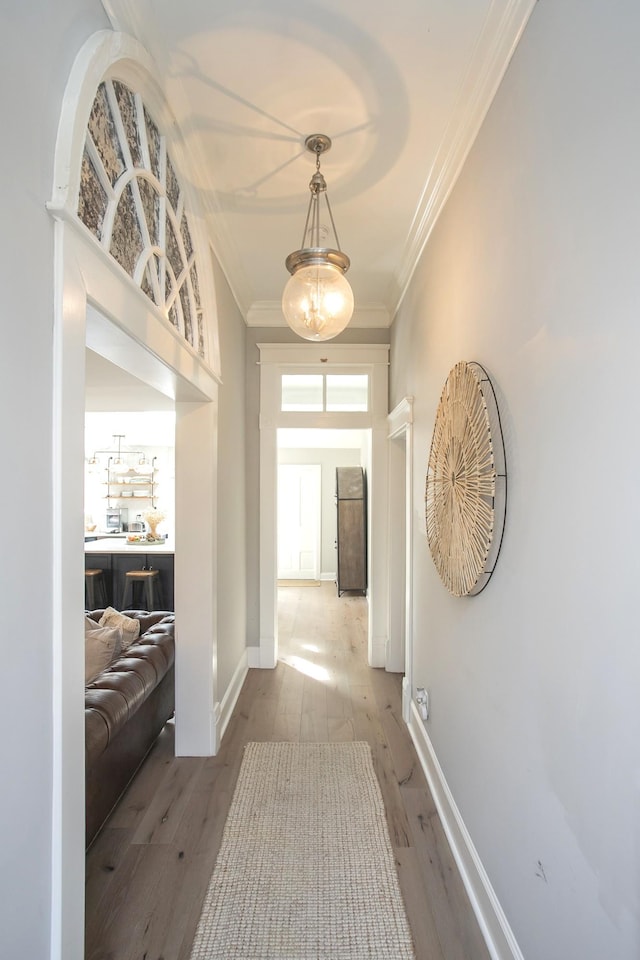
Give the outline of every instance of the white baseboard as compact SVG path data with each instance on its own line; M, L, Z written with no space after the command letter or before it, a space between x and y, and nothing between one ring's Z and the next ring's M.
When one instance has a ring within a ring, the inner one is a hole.
M216 706L216 753L219 748L248 671L248 650L245 649L236 668L229 684L221 700Z
M402 713L403 719L408 726L409 724L411 716L412 694L411 685L406 674L402 677Z
M369 666L377 668L385 668L387 640L386 636L384 637L373 637L371 640L371 645L369 662Z
M261 668L261 652L259 647L252 646L247 648L247 662L248 668Z
M385 659L384 664L387 671L393 673L404 673L405 661L405 650L404 643L400 646L396 643L392 642L391 638L387 637L385 641Z
M276 639L273 637L261 638L259 647L247 647L248 661L249 668L268 669L273 669L277 666L276 645Z
M408 726L422 767L428 782L447 838L490 954L493 960L524 960L523 956L455 802L414 701L412 699Z
M321 573L319 579L322 581L331 581L336 582L336 572L325 572Z

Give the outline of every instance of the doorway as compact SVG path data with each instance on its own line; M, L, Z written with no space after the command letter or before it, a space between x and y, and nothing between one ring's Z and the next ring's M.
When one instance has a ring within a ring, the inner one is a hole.
M277 539L279 580L318 580L320 572L321 478L321 464L282 464L278 468L278 525Z
M384 667L388 624L387 512L388 490L387 450L388 344L273 344L259 343L260 361L259 537L259 646L249 653L249 666L274 668L278 660L277 613L277 493L280 433L286 431L359 431L364 439L359 459L344 466L362 465L367 472L369 509L367 534L368 550L368 598L369 606L367 654L369 665ZM357 395L353 404L336 386L348 386L357 375ZM331 576L336 573L335 522L332 531ZM323 556L321 560L321 579L326 579L327 568ZM325 515L323 503L322 537L324 555ZM331 498L335 498L335 469L331 484ZM323 498L328 487L323 478ZM302 382L302 395L295 389Z

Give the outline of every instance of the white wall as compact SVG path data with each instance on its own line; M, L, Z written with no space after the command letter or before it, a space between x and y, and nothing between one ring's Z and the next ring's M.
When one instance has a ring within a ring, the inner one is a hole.
M637 439L640 282L638 228L640 221L640 126L638 119L640 9L632 0L551 3L540 0L459 181L432 236L394 326L392 340L392 407L406 394L415 396L414 557L414 683L431 690L431 718L426 727L470 834L527 960L635 960L640 954L640 652L637 605L640 450ZM452 599L438 580L425 537L422 494L432 426L440 391L451 367L461 359L481 361L495 380L505 433L509 479L509 502L502 555L488 588L477 599Z
M53 224L44 205L51 195L54 148L64 88L76 53L87 35L107 25L99 0L60 0L55 4L34 0L27 5L5 4L0 15L0 29L6 40L0 64L0 106L4 131L0 180L4 230L0 231L0 272L3 292L2 341L0 352L0 417L3 459L0 481L0 501L13 507L5 512L4 537L10 548L2 551L0 583L3 625L3 712L5 728L2 744L3 775L0 796L0 844L3 884L0 902L0 955L8 960L43 960L50 955L52 812L52 602L53 598L52 541Z

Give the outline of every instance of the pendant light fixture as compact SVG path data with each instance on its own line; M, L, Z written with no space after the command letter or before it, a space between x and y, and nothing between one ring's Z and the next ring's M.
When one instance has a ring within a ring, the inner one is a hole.
M125 461L122 456L121 449L121 442L125 437L125 435L113 435L113 439L117 441L118 449L116 457L112 459L111 467L112 471L119 474L128 472L129 468L128 464Z
M345 275L350 265L349 257L341 251L328 197L326 180L320 171L320 156L332 146L330 138L322 134L314 134L305 140L305 147L316 155L316 170L309 184L311 195L302 240L302 247L287 257L286 266L291 275L283 291L282 306L285 319L293 331L304 339L315 341L330 340L344 330L351 318L354 307L353 293ZM320 200L324 197L335 242L335 248L321 245L320 239L325 230L320 221Z

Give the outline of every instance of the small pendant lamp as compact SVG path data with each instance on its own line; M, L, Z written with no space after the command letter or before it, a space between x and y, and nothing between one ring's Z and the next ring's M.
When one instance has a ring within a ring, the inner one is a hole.
M320 156L332 146L330 138L322 134L314 134L305 140L305 147L316 155L316 170L309 184L311 195L303 235L301 249L295 251L286 258L286 266L291 275L283 291L282 306L285 319L292 330L302 338L313 341L330 340L344 330L350 321L354 307L353 293L345 274L350 265L349 257L341 251L328 197L326 180L320 171ZM320 199L324 197L335 240L335 248L320 245ZM308 233L310 242L304 246Z

